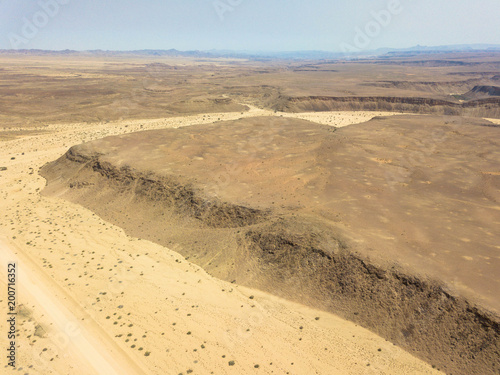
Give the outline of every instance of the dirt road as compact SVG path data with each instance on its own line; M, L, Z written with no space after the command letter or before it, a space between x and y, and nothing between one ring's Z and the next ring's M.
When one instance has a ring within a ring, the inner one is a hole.
M13 251L5 238L0 238L0 261L2 265L15 262L17 270L17 287L21 300L28 300L40 307L47 318L52 324L53 334L59 338L64 350L74 354L85 361L87 372L102 375L143 374L142 370L109 337L101 328L86 312L82 310L80 305L75 301L26 255L19 249ZM5 271L7 267L2 267L2 278L6 279Z

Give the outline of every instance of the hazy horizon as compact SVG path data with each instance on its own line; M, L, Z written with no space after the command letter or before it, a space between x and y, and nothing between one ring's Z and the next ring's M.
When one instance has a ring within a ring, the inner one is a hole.
M400 0L361 0L357 2L317 0L309 3L291 0L285 6L260 0L193 0L189 2L177 0L161 1L155 0L139 3L130 0L99 2L92 0L33 0L25 2L0 2L0 49L95 50L125 51L151 49L162 50L175 49L183 51L194 50L275 51L307 51L354 52L390 48L409 48L417 45L428 46L475 44L500 44L498 29L499 2L495 0L484 0L480 7L466 0L447 2Z
M226 49L188 49L166 48L150 48L128 49L71 49L73 48L55 49L27 48L18 48L19 51L39 51L62 52L66 51L79 52L92 52L96 51L107 52L118 52L163 51L167 51L174 50L180 52L231 52L245 54L260 53L264 54L267 53L284 53L305 53L309 52L328 53L341 53L341 51L311 50L304 49L292 50L248 50ZM381 47L377 49L370 49L362 50L362 52L371 52L379 50L408 50L419 47L428 49L432 52L433 50L437 51L441 48L448 48L456 47L459 49L463 46L471 46L489 49L493 48L500 49L500 44L471 43L471 44L436 45L430 46L426 46L418 45L398 48L386 47ZM16 49L6 48L0 48L0 50L9 51L13 51Z

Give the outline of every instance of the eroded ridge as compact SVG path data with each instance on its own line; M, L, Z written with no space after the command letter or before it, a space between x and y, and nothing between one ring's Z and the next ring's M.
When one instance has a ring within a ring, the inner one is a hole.
M259 118L186 129L139 133L128 136L113 137L72 148L60 159L43 167L41 173L49 180L44 194L60 194L93 210L105 219L120 225L130 234L166 245L179 244L178 251L217 277L258 288L289 299L336 313L368 328L448 373L459 374L496 374L500 368L500 331L498 314L453 285L436 263L414 256L428 251L422 240L398 233L409 211L413 217L426 217L424 221L410 220L407 228L419 227L413 236L433 236L430 214L438 221L443 220L434 205L438 196L445 216L459 204L480 207L496 218L496 177L492 175L467 189L457 190L455 182L467 177L455 172L462 160L452 151L485 142L480 159L467 160L470 165L484 172L494 164L496 146L490 142L498 130L489 123L476 120L458 125L442 119L409 116L395 119L379 118L368 123L337 130L300 120ZM414 140L438 128L448 135L439 139L439 153L426 153L425 165L439 165L435 173L421 165L405 165L394 151L393 139L410 149ZM459 254L474 244L475 255L489 248L478 239L449 243L446 237L433 242L435 250L455 251ZM415 170L393 184L387 178L387 171L402 167ZM220 184L220 169L235 161L229 181ZM388 210L380 223L374 220L381 205ZM248 148L247 139L260 140L259 147ZM403 212L396 212L399 202L406 202ZM440 256L456 261L456 256L445 253ZM397 232L402 241L395 242ZM471 233L462 229L462 236ZM379 202L372 206L371 198Z

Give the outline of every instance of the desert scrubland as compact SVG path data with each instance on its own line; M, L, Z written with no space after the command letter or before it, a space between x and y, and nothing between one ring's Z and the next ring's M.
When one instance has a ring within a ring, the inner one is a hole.
M395 56L385 59L346 62L324 61L263 61L177 57L5 54L0 57L0 229L3 262L18 261L18 370L30 374L181 374L349 374L414 373L493 374L499 372L499 254L498 242L500 171L498 145L500 109L498 96L500 57L492 53L437 56ZM7 333L4 319L0 326Z

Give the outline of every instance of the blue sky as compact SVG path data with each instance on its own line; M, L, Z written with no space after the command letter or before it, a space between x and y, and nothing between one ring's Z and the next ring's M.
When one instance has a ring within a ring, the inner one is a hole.
M469 44L474 43L500 44L500 0L483 0L479 2L466 0L220 0L0 0L0 48L74 49L79 50L100 49L113 50L154 49L204 50L219 49L265 51L314 50L337 51L350 47L363 50L385 47L400 48L421 45Z

